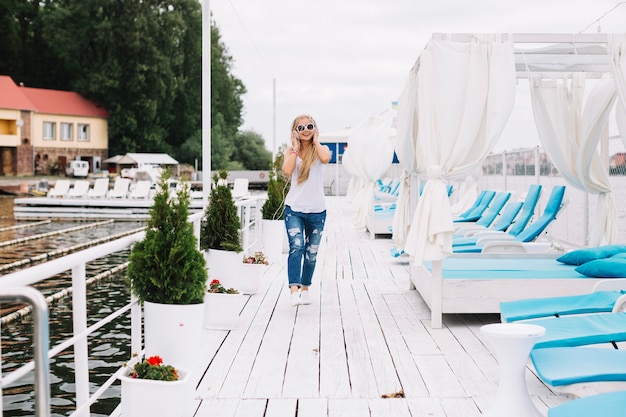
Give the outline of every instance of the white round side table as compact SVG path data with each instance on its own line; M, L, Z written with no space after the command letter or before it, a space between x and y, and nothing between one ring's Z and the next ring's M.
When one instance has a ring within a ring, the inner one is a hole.
M537 340L545 334L545 328L536 325L519 323L496 323L482 326L480 330L491 343L499 363L500 377L496 399L495 403L491 406L483 416L488 417L542 417L542 415L532 402L526 385L525 374L525 368L530 352Z

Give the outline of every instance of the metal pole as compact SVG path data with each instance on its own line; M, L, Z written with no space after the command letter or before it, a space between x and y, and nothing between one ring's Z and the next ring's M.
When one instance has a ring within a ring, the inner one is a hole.
M206 206L209 198L211 183L211 56L211 36L209 0L202 0L202 173L203 195L203 202Z
M49 363L48 355L49 347L49 316L47 303L43 295L37 290L31 287L21 287L17 288L5 288L0 291L0 301L7 302L27 302L33 306L33 316L34 332L33 336L34 350L34 362L35 382L34 386L35 394L35 415L38 417L48 417L50 414L50 396Z
M274 77L273 82L273 129L272 133L273 135L272 154L273 159L275 157L274 156L278 151L276 144L276 80Z

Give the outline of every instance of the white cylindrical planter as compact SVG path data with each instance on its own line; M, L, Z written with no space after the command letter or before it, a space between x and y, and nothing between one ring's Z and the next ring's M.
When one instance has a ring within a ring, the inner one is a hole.
M281 262L284 242L286 238L286 233L284 220L268 220L264 219L262 228L263 232L263 251L270 263L276 263Z
M149 357L157 355L163 359L164 363L194 373L197 369L198 359L200 355L200 345L203 326L203 318L204 304L179 305L144 302L145 357Z
M177 367L179 374L179 381L160 381L130 378L131 367L118 377L121 381L121 406L122 416L178 417L184 417L189 416L193 406L193 387L189 373Z
M226 288L232 288L239 289L240 281L239 282L243 257L243 253L239 252L229 251L214 249L210 249L204 252L208 270L208 275L207 288L212 280L217 279Z
M220 330L233 330L237 325L239 320L239 316L243 303L243 294L206 293L204 304L204 325L206 328Z
M262 276L268 266L264 264L255 264L243 263L242 266L240 278L240 286L239 291L244 294L255 294L258 290Z

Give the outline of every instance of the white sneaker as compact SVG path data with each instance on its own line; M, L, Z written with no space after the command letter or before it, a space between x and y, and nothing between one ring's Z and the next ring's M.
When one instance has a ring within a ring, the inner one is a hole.
M305 291L301 291L300 299L300 303L304 305L308 305L312 303L312 301L310 295L309 290L303 290Z
M291 293L291 302L292 306L297 306L301 304L300 295L298 291Z

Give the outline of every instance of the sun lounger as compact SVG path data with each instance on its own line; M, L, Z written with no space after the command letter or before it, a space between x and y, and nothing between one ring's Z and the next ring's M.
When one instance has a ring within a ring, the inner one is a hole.
M541 193L542 186L538 184L532 184L529 189L524 198L522 206L519 212L509 224L506 223L507 219L502 219L498 221L499 227L494 227L487 230L481 228L485 236L488 232L492 237L506 232L512 236L517 236L523 230L534 215L535 209ZM476 237L461 245L475 245L479 237ZM476 231L470 226L459 229L459 234L462 229L466 231L465 235L467 236L470 231ZM457 242L453 242L453 246L457 246ZM501 217L504 217L504 212ZM458 246L461 246L460 241Z
M70 180L64 179L61 179L57 180L54 187L48 192L47 196L50 197L63 197L67 194L69 190L71 185Z
M453 246L459 246L475 244L481 232L491 232L493 231L502 232L509 228L520 211L523 204L523 202L509 202L504 209L497 222L488 227L478 224L482 218L473 226L465 226L458 229L453 237Z
M464 246L452 249L456 253L508 253L512 252L523 253L530 251L530 246L523 245L536 240L556 218L563 206L563 202L566 186L555 186L552 191L542 215L530 224L521 232L517 236L513 236L507 233L491 236L487 235L477 240L476 245L470 246Z
M613 312L621 311L626 304L626 279L617 279L599 280L594 286L591 293L560 297L550 297L523 299L500 303L501 321L506 322L512 322L552 316L557 317L568 315Z
M624 414L624 406L626 403L626 391L618 391L614 392L609 392L590 396L573 400L552 408L548 410L548 417L622 417Z
M554 387L562 387L575 384L584 384L596 382L621 381L626 381L626 351L609 348L589 347L555 347L549 348L533 349L530 356L534 368L541 380Z
M509 192L498 192L487 207L480 215L476 216L470 216L460 219L455 219L454 222L457 223L474 222L482 226L487 227L491 225L497 216L498 216L509 199L512 194Z
M141 180L136 183L134 188L129 192L129 198L134 199L145 199L149 198L151 190L152 185L152 181L146 180Z
M421 266L411 266L411 287L417 289L419 293L431 310L431 316L434 327L439 327L444 313L500 313L500 302L528 298L566 296L590 293L598 279L588 277L576 271L574 265L566 265L556 261L557 254L456 254L442 260L441 270L433 269L433 262L426 262Z
M536 343L534 347L536 349L555 347L569 347L590 345L597 344L614 344L618 342L626 341L626 312L618 312L616 313L605 313L574 315L559 317L552 317L536 319L525 321L525 323L533 324L541 326L546 329L546 333Z
M114 187L107 195L108 198L126 198L128 194L131 180L127 178L117 178L114 184Z
M94 181L94 186L87 193L88 198L105 198L109 188L109 178L99 178Z
M66 197L77 198L85 197L90 188L90 184L88 180L76 180L73 187L67 192Z
M487 208L496 195L496 192L491 190L483 190L479 195L473 205L467 210L454 219L454 221L477 221ZM475 219L473 220L467 220L469 219Z

